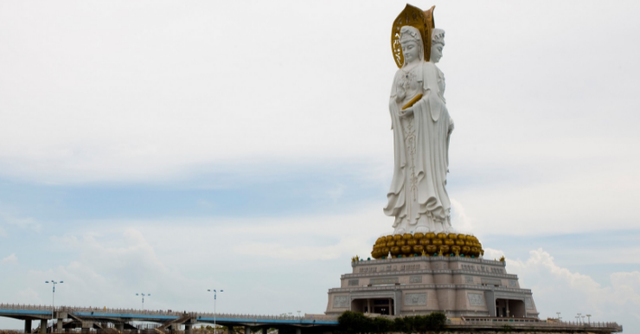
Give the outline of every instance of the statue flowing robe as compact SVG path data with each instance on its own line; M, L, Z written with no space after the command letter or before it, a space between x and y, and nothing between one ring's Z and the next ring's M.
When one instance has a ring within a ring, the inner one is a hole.
M395 76L390 99L390 111L394 136L394 174L388 194L388 203L384 210L386 215L395 217L394 225L395 233L424 232L446 232L451 230L450 217L450 201L445 187L448 168L448 150L450 134L453 129L453 123L449 115L443 94L445 89L444 76L434 63L422 61L410 71L399 69ZM403 105L418 94L423 94L422 98L413 105L413 116L400 117Z

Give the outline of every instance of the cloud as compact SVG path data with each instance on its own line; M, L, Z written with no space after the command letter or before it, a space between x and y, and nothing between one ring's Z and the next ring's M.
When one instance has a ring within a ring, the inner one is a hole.
M29 217L19 217L6 211L0 208L0 221L4 222L4 223L16 226L22 229L27 229L31 230L35 232L41 232L42 226L36 219ZM0 236L2 236L5 232L0 228Z
M44 280L57 279L66 282L56 288L56 303L71 305L122 307L141 307L135 293L145 292L153 295L145 301L146 308L159 309L209 310L210 299L203 293L209 288L223 287L226 293L224 303L226 311L263 313L286 312L292 305L311 313L321 313L324 309L326 294L322 292L338 282L341 272L350 270L350 258L356 254L367 258L379 231L391 232L391 221L381 213L381 207L361 207L356 213L319 216L306 216L267 218L234 218L218 217L191 219L135 220L102 220L78 224L64 235L51 237L50 241L56 251L65 254L64 261L56 260L57 265L48 269L31 270L26 280L17 285L41 286ZM266 309L261 302L248 307L242 300L252 299L259 300L279 300ZM21 300L19 295L11 295L10 300Z
M276 260L327 260L356 255L368 257L375 239L380 236L392 233L392 218L386 217L382 212L382 203L361 205L352 212L319 215L315 214L278 217L249 217L245 218L227 217L188 218L172 219L108 220L99 221L99 226L106 226L98 231L86 232L84 236L67 235L55 237L54 241L90 251L97 246L92 246L94 241L100 239L100 234L106 239L113 239L113 234L126 229L144 239L148 248L159 249L164 259L171 258L184 251L184 247L189 247L191 255L180 260L185 263L192 263L206 260L209 253L230 252L235 255ZM86 226L97 226L98 222L86 222ZM187 233L183 231L198 231Z
M467 214L465 209L463 205L454 198L450 198L452 210L451 211L451 216L452 226L454 226L454 229L460 233L469 234L473 234L473 221Z
M111 25L117 14L109 6L51 6L26 18L17 19L23 6L6 6L0 29L17 33L3 37L0 55L6 74L0 81L3 93L0 132L0 174L31 180L56 183L163 180L181 177L203 166L307 161L312 165L330 160L343 162L365 158L377 161L392 159L392 139L386 103L395 67L382 36L388 36L388 24L401 9L396 2L368 8L369 16L358 15L361 6L344 6L336 1L313 6L316 17L300 16L291 7L255 5L248 12L242 3L224 2L197 5L195 9L153 4L153 11L121 5L137 18L117 16L120 26ZM452 175L464 165L481 170L493 165L518 167L546 161L558 173L558 160L575 171L586 165L579 159L594 155L618 158L594 162L598 166L614 167L617 161L637 161L631 150L638 137L633 128L638 102L633 86L638 46L630 42L640 31L629 13L636 13L637 5L627 3L607 8L606 19L597 5L583 5L578 17L573 5L557 7L554 17L528 5L510 5L509 30L492 24L493 39L488 41L473 28L496 21L501 6L469 4L444 4L437 14L451 39L441 66L450 83L446 96L458 128L452 139ZM593 63L606 58L615 53L617 62L600 82L589 81ZM602 28L590 35L591 40L609 40L608 48L588 49L584 32L596 19ZM235 23L233 16L220 13L244 12L246 29L230 34L219 33ZM262 88L252 92L249 104L238 111L238 101L249 101L243 88L249 83ZM45 20L46 13L72 13L70 20ZM359 50L367 56L354 61L338 50ZM551 57L539 57L536 51L546 47L556 50ZM235 52L220 52L219 45L232 45ZM345 30L362 37L356 40L345 38ZM255 50L260 50L261 62L254 62ZM33 40L33 48L24 46L23 40ZM133 35L129 31L144 31L144 37ZM344 24L330 24L323 16ZM250 31L262 32L256 40ZM587 133L591 140L575 136ZM288 44L296 40L295 52ZM528 24L534 16L539 24ZM88 26L81 31L71 26ZM348 74L352 80L338 80ZM601 110L610 110L605 118Z
M53 237L52 242L59 242L67 247L80 251L81 257L67 266L64 270L74 276L81 276L90 275L92 279L105 279L97 272L109 272L115 276L126 277L130 281L144 273L144 275L167 275L168 271L156 255L154 251L140 231L132 228L126 228L120 233L119 237L107 236L97 233L85 233L79 237L72 235L66 235L62 237ZM80 273L85 270L87 274Z
M616 321L624 325L626 330L633 332L640 328L640 320L637 316L637 311L640 307L640 271L622 272L614 272L609 275L609 280L605 286L589 276L558 266L551 255L541 249L530 251L527 261L507 259L507 266L508 272L519 275L522 287L532 289L537 307L543 317L554 317L556 312L560 311L566 320L572 321L575 314L579 313L592 315L591 321Z
M18 259L16 255L12 253L12 254L4 258L0 261L0 263L7 264L14 264L18 263Z
M490 248L484 248L484 253L483 257L487 259L492 259L497 260L501 258L504 254L502 251Z
M37 291L32 288L27 288L17 292L19 302L21 303L26 304L44 304L44 302L40 297Z
M224 305L226 311L270 313L258 303L250 308L241 301L251 297L255 300L278 300L270 304L276 312L285 312L288 305L298 305L301 296L305 297L299 308L322 312L326 296L322 291L337 285L339 277L350 269L349 260L352 255L368 256L378 231L391 231L390 221L374 208L364 207L356 213L324 216L232 219L222 218L109 221L87 225L100 227L52 238L52 242L77 255L71 262L47 270L31 271L27 283L36 286L46 279L57 278L66 281L56 290L56 302L87 306L132 307L139 308L139 298L134 295L140 292L153 294L145 302L147 308L158 309L208 310L210 300L205 294L206 288L225 288ZM539 249L531 251L525 260L507 258L508 272L519 275L521 287L532 289L536 304L542 318L551 317L559 310L568 321L574 313L592 314L592 321L618 321L628 330L640 327L632 311L640 306L640 271L619 271L610 274L609 281L604 284L587 275L559 266L548 252ZM484 258L498 258L505 253L501 250L488 248ZM17 298L21 299L28 289L23 288ZM39 296L30 292L32 301Z
M326 191L326 192L328 196L334 203L338 201L343 195L346 188L346 186L342 184L338 184L340 185L337 185L332 189Z
M77 254L76 258L66 264L44 271L30 271L30 280L35 282L44 277L55 277L65 282L56 288L56 301L61 296L61 303L89 306L130 307L137 304L131 302L136 299L135 294L141 292L148 293L155 292L151 298L158 298L154 307L169 306L168 301L178 298L181 292L190 289L185 287L193 286L193 281L180 274L175 268L179 264L173 263L170 269L157 255L155 250L140 231L134 228L124 228L118 234L108 233L85 232L78 235L64 235L60 237L52 237L51 241L67 250Z
M285 260L327 260L336 259L346 254L354 253L355 248L363 250L370 246L359 237L347 237L341 238L337 244L332 244L314 247L312 246L289 245L283 240L279 243L272 243L252 242L242 243L232 249L238 254L262 256ZM369 255L370 251L365 251L361 253L366 259Z

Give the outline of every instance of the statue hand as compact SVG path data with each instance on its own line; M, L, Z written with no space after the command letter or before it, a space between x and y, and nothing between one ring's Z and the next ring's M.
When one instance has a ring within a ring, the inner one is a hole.
M404 110L400 110L400 117L407 117L413 114L414 110L413 111L413 106Z

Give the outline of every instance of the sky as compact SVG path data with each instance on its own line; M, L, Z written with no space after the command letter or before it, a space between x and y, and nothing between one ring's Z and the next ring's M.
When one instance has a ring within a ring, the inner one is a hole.
M392 219L382 213L392 174L393 142L387 101L396 67L390 50L390 25L406 4L399 1L215 1L4 1L0 3L0 303L51 304L52 292L47 280L64 280L56 289L55 305L142 308L139 293L147 293L144 308L211 312L214 298L206 289L223 289L217 300L217 312L251 314L324 313L328 289L338 286L340 275L349 272L351 256L368 257L376 238L392 233ZM486 251L485 258L507 257L507 271L518 275L522 286L531 289L541 318L573 319L578 312L592 315L591 321L617 321L629 333L640 332L640 227L636 209L640 198L640 93L639 3L630 1L587 1L472 1L436 2L435 23L446 31L444 56L438 65L447 78L447 106L456 126L451 140L448 182L454 229L478 236ZM0 328L22 328L22 322L1 318ZM435 3L413 2L425 10Z

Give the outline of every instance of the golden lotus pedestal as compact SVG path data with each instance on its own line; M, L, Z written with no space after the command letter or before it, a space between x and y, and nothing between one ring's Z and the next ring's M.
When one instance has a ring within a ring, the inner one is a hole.
M533 300L531 290L520 288L517 275L506 273L504 260L500 261L481 259L482 252L478 252L478 257L461 253L451 253L444 255L441 247L436 255L426 253L417 255L412 247L412 253L405 254L401 251L395 257L390 249L391 257L379 254L379 259L355 259L352 263L352 272L342 275L340 286L329 290L329 297L326 314L340 314L346 310L368 313L395 315L427 314L436 311L445 312L448 317L473 316L497 317L538 318L538 313Z
M477 258L485 253L480 242L475 236L462 234L450 233L434 233L430 232L425 234L421 233L383 236L377 239L373 247L371 254L373 258L378 259L426 256L453 256L460 257Z

